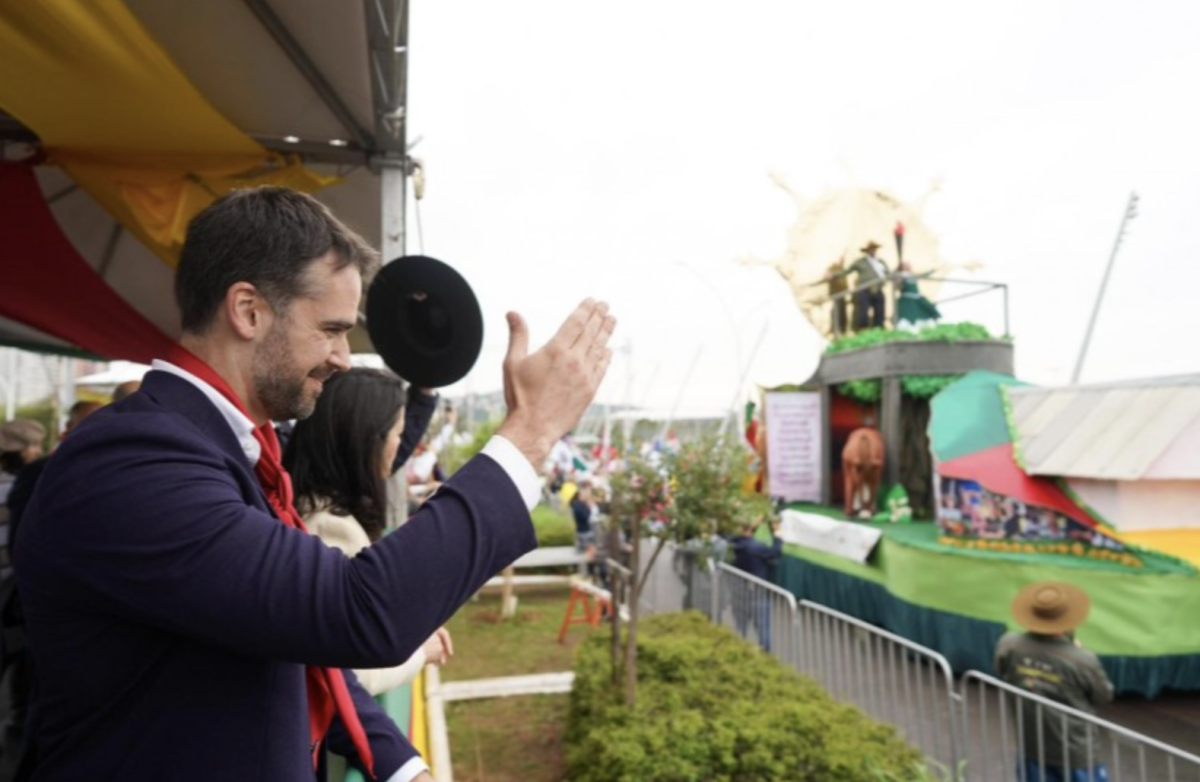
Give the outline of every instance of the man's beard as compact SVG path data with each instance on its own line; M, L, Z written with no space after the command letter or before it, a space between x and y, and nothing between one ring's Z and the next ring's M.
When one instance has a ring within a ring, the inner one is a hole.
M255 352L253 382L256 396L272 421L281 421L307 418L314 412L318 394L308 395L305 390L305 380L311 376L325 379L316 373L302 373L291 357L285 331L281 323L276 323Z

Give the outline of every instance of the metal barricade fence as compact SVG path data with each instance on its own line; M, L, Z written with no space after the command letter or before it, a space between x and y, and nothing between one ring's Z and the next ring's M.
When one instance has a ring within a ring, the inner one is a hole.
M943 656L927 648L850 616L809 601L800 601L796 612L797 654L791 662L797 670L813 678L837 699L855 704L872 718L893 725L905 740L917 747L928 757L948 769L956 769L960 759L960 742L957 732L957 696L951 667Z
M611 599L614 610L628 612L628 598L632 576L631 570L612 558L607 558L606 563L608 580L607 587L610 592Z
M789 591L720 562L714 569L714 588L709 589L710 615L717 622L733 630L741 637L756 644L786 663L795 656L794 618L796 607L795 597Z
M701 552L669 543L661 558L660 564L656 566L659 570L669 571L674 582L681 591L677 593L677 599L671 601L669 607L660 601L655 603L653 610L659 612L670 610L694 610L703 613L712 621L716 621L712 608L712 591L714 587L714 563L705 557Z
M680 611L689 608L688 581L682 576L696 570L687 555L693 553L668 542L655 559L654 554L659 544L657 539L651 538L641 541L639 556L639 568L646 574L645 585L640 602L640 610L645 615L656 613Z
M1059 773L1065 779L1088 779L1098 782L1177 782L1200 780L1200 758L1110 722L1037 695L982 673L971 671L963 675L960 687L962 698L962 734L965 738L970 780L980 782L1022 780L1036 768L1038 779L1046 779L1046 770L1080 769L1075 776ZM1051 745L1061 736L1073 736L1076 749L1072 754L1068 742L1061 742L1060 750Z

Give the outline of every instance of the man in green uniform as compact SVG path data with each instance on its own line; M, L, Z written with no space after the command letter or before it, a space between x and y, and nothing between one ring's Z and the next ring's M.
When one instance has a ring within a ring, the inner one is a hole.
M1013 602L1013 618L1028 631L1007 633L997 644L995 665L997 674L1006 682L1040 696L1089 714L1095 714L1095 706L1112 700L1113 688L1096 655L1082 648L1073 637L1074 630L1084 622L1090 609L1089 599L1082 590L1066 583L1044 582L1025 587ZM1109 778L1104 764L1099 761L1099 748L1093 741L1098 734L1096 729L1089 730L1086 723L1029 700L1023 700L1019 718L1023 755L1018 775L1019 782L1107 782Z

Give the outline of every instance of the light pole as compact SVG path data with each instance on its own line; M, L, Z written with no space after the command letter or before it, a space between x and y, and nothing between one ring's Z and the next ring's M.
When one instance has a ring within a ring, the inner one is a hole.
M1085 334L1081 350L1071 380L1073 385L1079 382L1083 365L1088 351L1100 308L1106 291L1117 254L1125 234L1128 222L1137 216L1137 208L1139 197L1135 192L1131 192L1123 218L1111 251L1110 256Z

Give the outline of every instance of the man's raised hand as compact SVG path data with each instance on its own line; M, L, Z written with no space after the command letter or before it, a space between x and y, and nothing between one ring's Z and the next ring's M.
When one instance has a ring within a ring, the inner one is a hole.
M504 389L508 413L498 432L512 442L525 454L535 469L540 469L553 444L576 425L593 399L610 363L612 352L607 345L617 322L608 312L608 304L587 299L572 313L548 342L534 353L528 353L529 329L518 313L508 312L510 340L504 364Z

